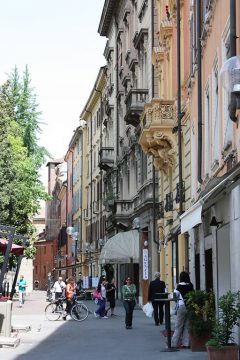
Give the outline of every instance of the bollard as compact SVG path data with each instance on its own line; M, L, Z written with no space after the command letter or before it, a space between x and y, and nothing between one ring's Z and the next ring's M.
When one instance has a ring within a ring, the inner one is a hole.
M11 333L12 312L12 301L8 300L6 301L0 301L0 336L10 337Z

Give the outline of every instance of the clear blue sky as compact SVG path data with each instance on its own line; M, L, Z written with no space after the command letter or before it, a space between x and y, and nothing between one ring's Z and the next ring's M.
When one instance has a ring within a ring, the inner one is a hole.
M47 147L56 159L63 156L66 152L74 130L78 125L78 119L91 91L100 67L106 63L103 55L106 39L99 36L97 32L103 6L105 0L0 0L0 83L4 82L15 65L22 71L27 63L29 67L33 85L38 96L39 108L42 112L42 121L47 124L42 126L43 133L41 137L41 144Z

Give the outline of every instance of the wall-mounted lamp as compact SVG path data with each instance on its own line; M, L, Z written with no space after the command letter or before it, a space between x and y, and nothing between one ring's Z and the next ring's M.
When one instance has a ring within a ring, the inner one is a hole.
M148 241L146 239L144 242L144 246L147 247L148 245Z
M223 221L217 221L216 217L214 215L211 220L210 225L212 227L217 227L218 229L219 225L223 224Z
M137 217L133 219L132 224L132 229L140 229L141 221L142 220L138 217Z

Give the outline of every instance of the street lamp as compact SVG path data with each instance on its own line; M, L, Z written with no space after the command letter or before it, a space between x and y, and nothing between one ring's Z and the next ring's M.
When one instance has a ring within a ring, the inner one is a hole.
M77 273L76 269L77 263L77 254L78 244L79 236L79 232L75 231L74 227L70 227L72 226L68 227L67 227L66 231L67 233L72 239L75 242L74 247L75 251L74 252L74 277L76 281L76 274Z
M74 276L75 280L77 280L76 277L76 273L77 273L76 269L77 261L77 254L78 244L79 236L79 232L73 232L72 237L73 241L75 241L75 259L74 263L75 261L74 272Z
M92 242L91 244L87 242L86 241L85 246L86 252L89 253L89 257L90 265L91 266L90 269L90 276L92 279L92 259L91 255L94 250L94 245Z

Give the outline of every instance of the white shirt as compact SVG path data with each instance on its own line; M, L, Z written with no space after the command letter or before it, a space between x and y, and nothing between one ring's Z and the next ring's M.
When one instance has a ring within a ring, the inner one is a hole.
M106 289L102 284L101 289L101 294L103 298L106 298Z
M62 293L62 291L66 286L66 285L62 280L61 282L57 281L55 282L53 287L55 292L60 293Z

